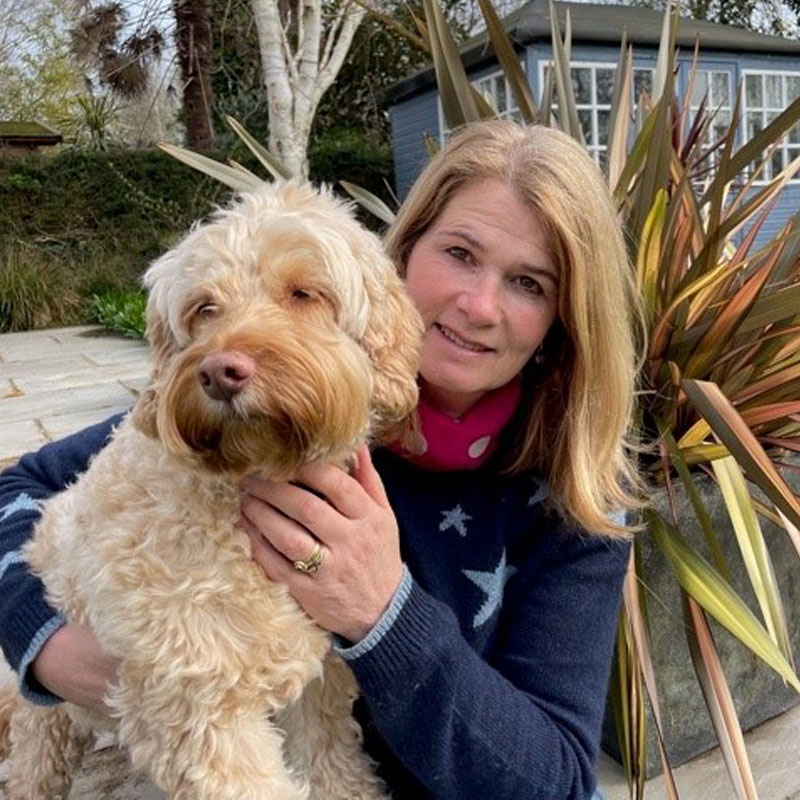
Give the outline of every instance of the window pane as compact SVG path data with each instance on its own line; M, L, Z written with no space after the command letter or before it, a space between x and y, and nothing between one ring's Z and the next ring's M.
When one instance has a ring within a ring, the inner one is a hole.
M505 76L500 76L495 80L496 99L498 111L503 112L508 111Z
M601 105L605 104L610 105L612 100L613 92L614 74L615 70L608 68L598 68L596 71L597 95L597 103Z
M748 112L746 116L746 135L748 139L753 137L763 128L761 112Z
M722 124L716 123L712 125L710 137L710 144L715 144L719 142L727 135L729 128L728 124Z
M766 105L770 108L783 108L781 93L781 76L777 75L765 75L766 89Z
M794 101L798 97L800 97L800 76L786 76L786 95L787 105Z
M652 88L653 72L649 69L639 69L634 71L634 100L637 101L642 92L652 95Z
M726 106L730 103L729 80L729 73L716 71L712 73L712 101L714 106Z
M763 107L762 76L758 75L745 75L745 85L746 105L751 108Z
M572 68L571 73L574 93L578 104L591 104L591 68Z
M788 134L788 140L789 144L800 144L800 122L791 128Z
M772 172L771 177L775 177L783 168L783 156L782 149L779 148L773 153L771 158Z
M590 109L582 109L577 111L582 130L587 144L592 145L596 144L592 134L592 120L591 122L592 113Z
M606 170L608 159L608 155L606 150L597 151L597 162L599 166L602 170Z
M699 73L699 71L695 74L693 83L691 105L696 108L700 105L708 90L708 73L704 71Z
M608 126L610 114L610 110L599 109L597 112L597 117L598 135L597 144L605 146L608 144Z

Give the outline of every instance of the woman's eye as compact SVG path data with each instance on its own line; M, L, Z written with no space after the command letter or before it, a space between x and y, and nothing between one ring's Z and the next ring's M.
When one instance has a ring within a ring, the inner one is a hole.
M539 281L529 275L519 275L514 280L517 286L527 293L534 294L543 294L543 288Z
M459 261L468 262L472 261L471 253L462 247L454 246L447 248L447 253L451 256Z

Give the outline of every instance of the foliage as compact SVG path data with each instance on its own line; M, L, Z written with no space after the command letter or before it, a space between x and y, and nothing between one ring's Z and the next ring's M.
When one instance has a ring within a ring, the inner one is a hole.
M109 290L100 295L94 295L91 306L91 313L93 320L103 325L110 330L131 338L144 339L146 324L145 314L147 298L144 291L117 288Z
M79 62L90 68L100 86L109 89L118 97L133 98L142 93L147 87L149 70L159 58L165 43L163 34L155 24L138 24L132 31L129 27L129 13L122 3L113 0L96 5L81 3L84 7L70 31L70 50Z
M0 12L3 20L0 41L0 118L8 120L36 121L58 131L76 112L76 98L84 88L81 72L71 61L65 35L67 20L63 2L31 3L24 10L17 0L0 0Z
M0 248L0 333L50 327L55 325L74 324L81 321L78 296L63 274L54 273L48 269L48 265L35 257L35 252L16 242Z
M221 198L222 188L216 183L192 174L158 151L87 151L68 149L57 154L0 158L0 304L4 329L20 330L90 322L92 297L114 288L136 289L146 265L176 241L196 219L208 213Z
M217 139L220 149L231 147L237 139L225 127L225 118L230 115L239 120L261 140L266 141L268 134L268 119L266 95L263 90L261 74L259 45L250 0L209 0L213 43L212 89L215 97L214 112L215 127L219 131Z
M678 5L682 16L745 28L749 28L756 31L778 35L791 35L793 30L796 36L800 19L800 4L795 0L788 2L773 2L769 0L728 0L721 2L714 0L681 0ZM664 0L634 0L634 4L662 10L669 4Z
M371 13L363 20L356 34L347 59L335 83L322 100L315 121L314 131L318 133L341 127L361 127L375 138L389 143L388 116L384 109L384 96L389 88L411 72L427 65L428 56L424 48L417 46L399 32L398 25L410 29L414 27L414 16L421 17L423 13L420 4L394 1L380 6L383 15L394 23L391 27ZM466 32L457 16L466 4L450 0L444 4L444 14L450 21L456 36L460 40Z

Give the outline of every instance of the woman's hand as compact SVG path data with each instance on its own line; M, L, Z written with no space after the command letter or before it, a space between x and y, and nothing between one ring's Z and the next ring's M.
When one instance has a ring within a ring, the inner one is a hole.
M286 583L291 594L319 625L355 643L365 636L387 608L402 579L403 565L400 557L398 527L381 481L364 446L357 452L357 463L351 475L331 465L316 465L305 468L298 474L297 481L321 494L325 499L293 483L276 483L248 477L241 484L245 494L242 505L242 524L251 536L254 558L272 581ZM309 558L318 542L324 559L316 574L307 574L295 568L292 563Z
M49 638L31 665L34 677L40 684L60 698L89 709L105 713L109 710L104 701L104 697L109 685L115 681L117 662L103 652L93 632L89 627L68 622Z

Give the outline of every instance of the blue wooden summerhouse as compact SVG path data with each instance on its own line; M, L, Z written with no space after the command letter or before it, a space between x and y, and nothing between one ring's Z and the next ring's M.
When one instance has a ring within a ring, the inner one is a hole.
M800 41L761 34L739 28L685 19L680 22L678 37L678 92L686 93L695 43L699 39L699 59L691 106L697 107L708 91L707 105L718 110L717 123L726 128L734 106L734 97L740 82L744 87L740 136L749 138L800 96ZM562 31L568 8L572 27L571 73L587 146L599 162L604 161L613 82L623 29L633 47L635 88L649 90L652 82L664 13L640 7L556 2L555 7ZM447 135L432 68L408 77L394 88L390 109L397 193L402 198L426 161L425 135L443 142ZM504 19L504 25L516 48L538 102L546 70L552 58L550 12L547 0L531 0ZM469 78L487 96L503 117L520 118L512 95L484 33L467 42L461 50ZM800 176L785 187L761 235L774 236L789 216L800 208ZM800 124L788 134L773 155L765 179L800 155Z

